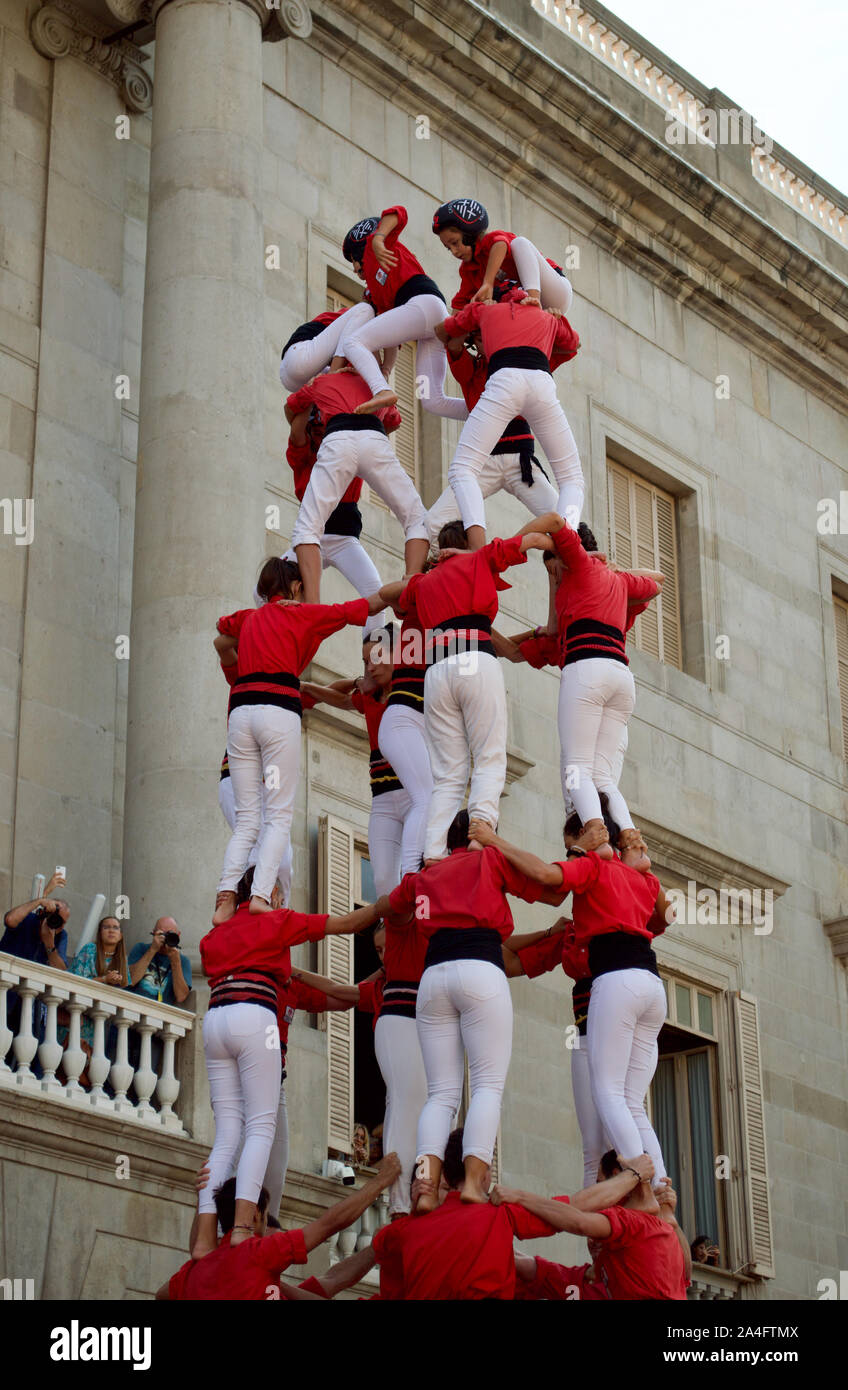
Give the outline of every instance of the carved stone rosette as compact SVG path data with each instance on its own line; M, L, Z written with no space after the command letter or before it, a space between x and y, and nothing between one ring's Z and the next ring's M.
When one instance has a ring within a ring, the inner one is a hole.
M126 39L110 45L104 42L111 31L92 16L79 10L68 0L49 0L33 16L30 26L30 38L38 52L51 59L73 56L80 58L109 80L117 88L127 109L133 113L140 114L152 107L153 83L144 68L145 53ZM149 0L110 0L110 10L126 25L144 17L149 7Z

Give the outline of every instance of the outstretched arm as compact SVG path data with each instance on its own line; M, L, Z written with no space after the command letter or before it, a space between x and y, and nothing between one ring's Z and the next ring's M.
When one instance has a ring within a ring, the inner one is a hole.
M337 708L348 709L353 708L350 698L350 692L354 689L356 684L354 680L346 680L333 683L328 686L323 686L310 682L301 681L300 689L317 703L325 703Z
M375 904L369 904L344 915L328 916L325 932L326 935L343 934L354 934L373 924L380 916Z
M572 1204L541 1197L518 1189L512 1189L497 1185L490 1195L490 1201L497 1205L504 1203L521 1206L557 1230L600 1239L608 1237L613 1230L607 1218L597 1213L584 1212Z
M548 535L556 534L565 524L564 519L557 512L549 512L528 521L516 534L522 536L532 533L542 533Z
M401 1166L397 1154L392 1153L382 1159L376 1176L372 1178L359 1190L351 1193L325 1212L320 1217L303 1228L303 1236L307 1251L313 1250L336 1233L344 1229L357 1219L400 1174Z
M563 873L559 864L550 864L530 852L519 849L497 835L493 828L485 822L473 820L469 828L470 837L483 845L490 845L498 849L512 865L527 877L547 887L560 888L563 883Z

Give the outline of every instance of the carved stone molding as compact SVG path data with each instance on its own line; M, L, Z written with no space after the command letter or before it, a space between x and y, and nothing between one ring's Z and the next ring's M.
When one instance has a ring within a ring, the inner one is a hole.
M824 930L829 940L834 957L842 962L848 968L848 917L843 917L823 923Z
M125 39L110 45L104 41L112 31L88 13L84 13L68 0L49 0L33 16L30 26L30 36L36 51L53 60L69 56L80 58L113 84L130 112L140 114L150 109L153 95L153 83L143 66L146 56L140 48ZM110 9L126 23L134 23L149 7L148 0L111 0Z
M312 15L308 4L303 0L264 0L265 6L269 13L266 21L263 25L263 40L270 42L277 42L289 37L301 39L307 39L312 32Z

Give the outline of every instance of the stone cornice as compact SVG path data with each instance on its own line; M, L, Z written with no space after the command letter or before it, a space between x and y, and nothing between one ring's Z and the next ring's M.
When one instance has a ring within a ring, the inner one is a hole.
M705 887L724 887L737 890L754 889L771 892L774 898L780 898L789 888L790 884L744 862L736 860L700 842L694 841L673 830L638 817L639 826L645 838L655 868L665 868Z
M413 115L426 111L435 126L520 190L532 188L534 199L596 243L789 374L804 387L843 411L848 407L848 283L633 118L473 0L317 0L312 45Z
M50 0L33 14L30 24L30 36L36 51L53 60L71 55L79 58L97 71L117 88L125 105L130 112L141 114L151 108L153 91L152 80L143 67L146 57L142 50L126 39L113 43L106 42L115 29L67 0Z

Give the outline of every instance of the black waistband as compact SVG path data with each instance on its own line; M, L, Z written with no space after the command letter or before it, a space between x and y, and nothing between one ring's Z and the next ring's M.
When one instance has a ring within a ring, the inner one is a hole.
M491 633L492 620L486 616L481 614L472 613L452 617L434 625L433 630L447 632L454 630L469 629L476 629L487 633Z
M385 983L382 1003L380 1009L380 1017L389 1016L408 1018L414 1020L416 1015L416 1005L419 983L399 980Z
M394 298L394 307L398 307L406 303L412 298L421 295L434 295L445 303L444 297L436 283L426 274L421 273L413 276L404 283L397 292Z
M495 929L483 927L466 928L442 928L430 937L425 958L425 968L448 961L465 959L486 961L504 970L501 936Z
M394 666L390 693L386 707L400 704L418 711L423 716L424 682L426 666Z
M340 413L331 417L325 429L324 438L336 432L345 431L366 431L377 432L385 435L386 431L381 420L373 414Z
M539 370L551 374L550 362L548 356L540 349L529 346L516 346L498 350L488 359L487 380L497 371L506 368L518 368L526 370Z
M472 651L496 655L490 635L491 631L491 620L483 614L468 614L457 616L434 625L433 632L441 635L430 639L427 652L428 664L432 665L452 656Z
M353 502L340 502L327 519L324 530L325 535L335 535L359 537L361 533L363 524L361 512L357 504Z
M237 678L231 690L228 714L243 706L270 705L288 710L295 713L302 718L302 709L299 678L291 673L283 672L268 673L264 672L254 672ZM273 687L269 690L250 689L250 687L260 684Z
M589 944L589 966L594 980L603 974L633 968L644 969L659 977L656 957L647 936L631 932L620 931L611 933L604 933L591 937Z
M389 762L382 754L379 749L372 749L370 754L369 765L370 786L372 798L392 791L403 790L402 785L396 773Z
M262 972L256 971L247 976L230 975L213 984L210 991L209 1009L224 1007L241 1003L254 1004L271 1012L276 1016L278 1002L276 984Z
M522 417L514 417L504 429L500 439L491 451L492 455L508 453L532 453L535 441L532 431L527 421Z
M603 623L596 619L586 618L571 622L566 629L564 645L564 665L587 659L607 658L625 664L629 664L625 652L625 634L615 626Z
M281 353L281 358L284 357L289 348L298 343L305 341L310 341L321 334L329 325L325 323L313 320L299 326L294 332L284 346Z
M259 683L277 685L293 688L296 690L300 690L300 681L298 676L288 672L276 672L272 673L262 672L254 672L237 677L233 684L233 688L247 684L254 684Z

